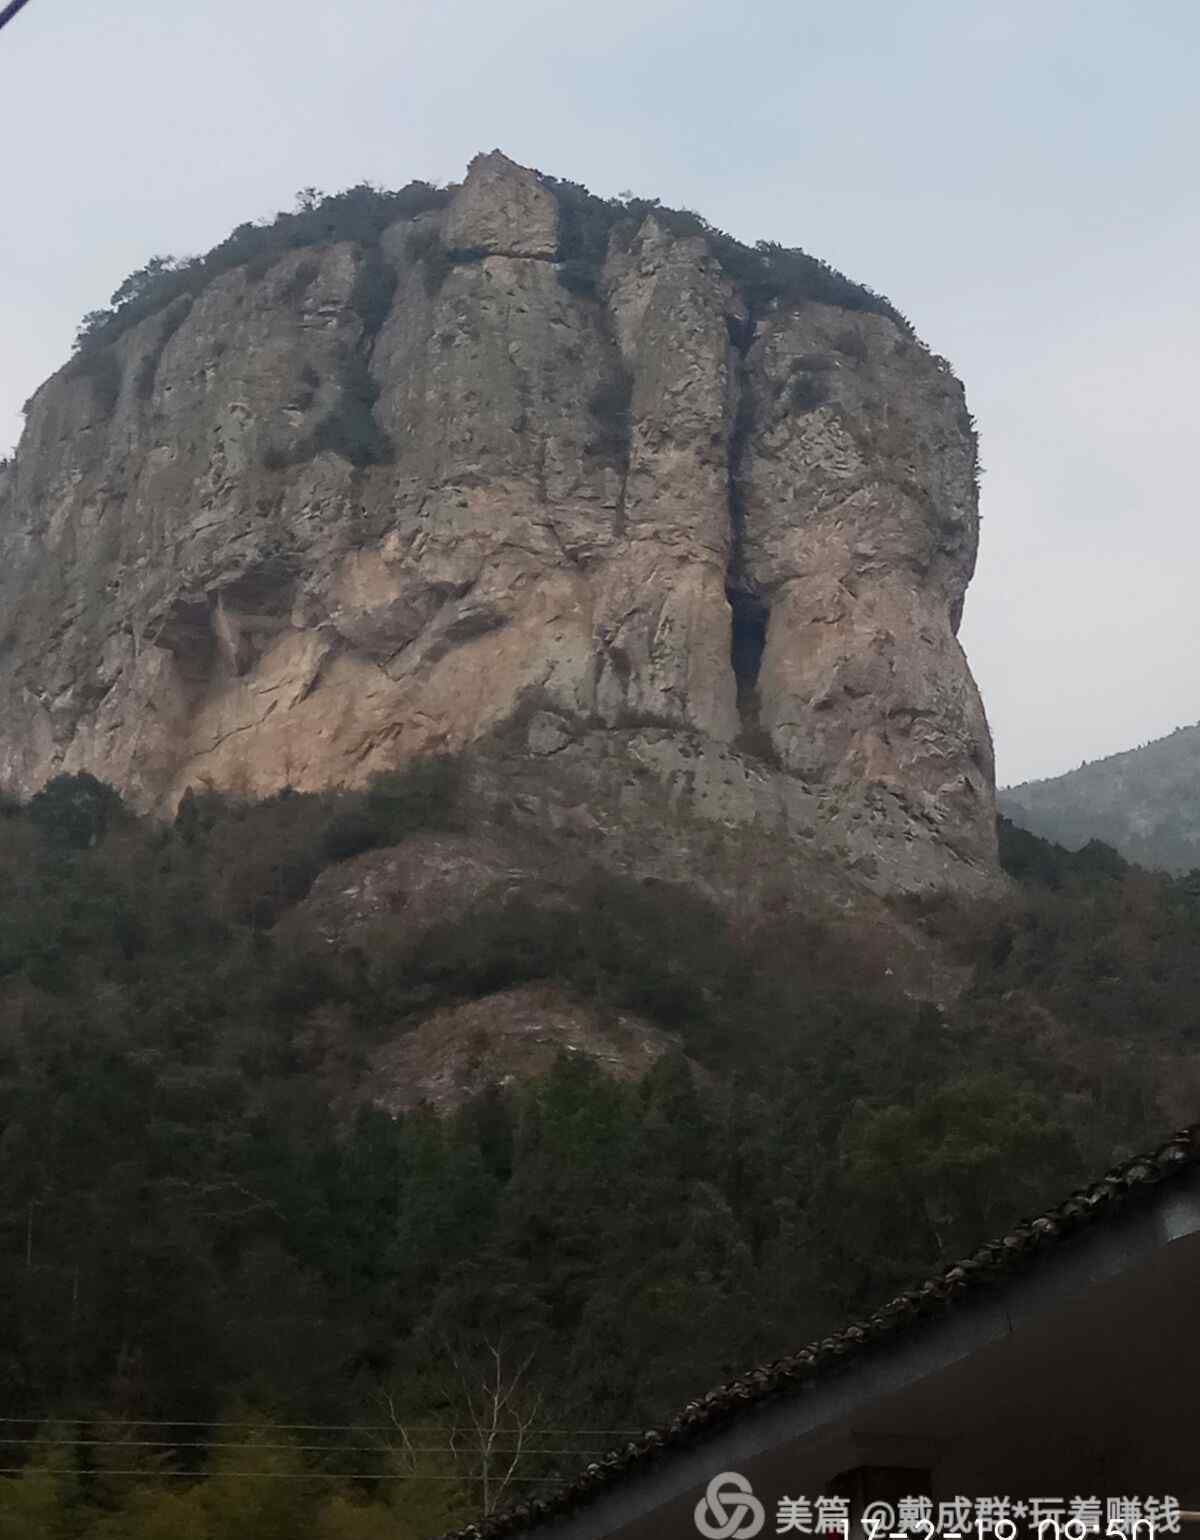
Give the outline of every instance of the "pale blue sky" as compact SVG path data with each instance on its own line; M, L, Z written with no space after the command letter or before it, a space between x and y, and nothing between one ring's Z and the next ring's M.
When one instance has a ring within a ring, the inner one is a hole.
M206 0L165 8L159 0L34 0L0 36L0 107L5 205L0 247L0 451L18 437L20 402L67 356L77 320L153 252L201 252L239 223L290 206L297 187L457 179L474 151L498 146L517 159L609 195L625 189L694 208L739 237L796 243L888 294L963 377L982 434L984 541L962 633L992 720L1002 780L1058 772L1200 718L1196 580L1200 570L1193 420L1200 326L1195 290L1200 231L1200 7L1191 0L1105 0L994 4L955 0L772 0L740 6L708 0L609 0L597 7L538 0L442 0L438 6L359 0L317 7L276 0Z

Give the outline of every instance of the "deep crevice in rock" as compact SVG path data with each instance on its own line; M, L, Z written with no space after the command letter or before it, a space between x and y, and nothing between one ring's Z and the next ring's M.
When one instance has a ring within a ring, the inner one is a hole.
M733 358L737 405L728 445L728 484L727 503L730 522L730 538L725 590L731 613L731 665L736 686L737 707L742 726L742 744L751 752L760 753L764 736L760 723L758 683L767 634L770 606L747 577L745 570L745 509L741 483L742 460L753 429L753 399L750 387L748 355L754 332L753 313L749 312L745 319L726 317Z
M613 517L613 534L619 538L626 533L626 500L632 456L633 432L632 407L635 381L633 371L621 348L617 325L609 300L594 289L576 292L576 296L592 312L603 347L609 352L612 362L609 370L588 398L587 405L597 432L585 452L594 452L606 458L618 472L619 486Z
M769 612L766 603L745 590L727 587L726 592L732 615L731 636L731 660L737 688L738 710L746 727L757 726L758 710L757 686L766 639Z

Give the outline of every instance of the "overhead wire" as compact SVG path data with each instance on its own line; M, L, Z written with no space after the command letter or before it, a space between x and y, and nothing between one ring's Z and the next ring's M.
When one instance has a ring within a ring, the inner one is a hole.
M227 1478L248 1479L340 1480L389 1481L397 1480L467 1482L496 1481L495 1476L463 1474L447 1475L428 1475L417 1473L335 1472L220 1471L212 1475L181 1471L131 1468L88 1470L89 1477L144 1477L153 1479L222 1480ZM59 1479L59 1473L23 1467L0 1467L0 1475L18 1475L29 1478ZM574 1478L570 1477L520 1477L515 1484L565 1484Z
M31 1449L65 1447L121 1449L173 1450L316 1453L339 1456L354 1453L467 1457L478 1452L467 1443L453 1444L453 1439L470 1440L478 1431L464 1424L282 1424L265 1421L221 1421L129 1419L119 1423L103 1418L81 1419L46 1415L0 1416L0 1428L75 1428L82 1430L78 1436L0 1436L0 1445ZM320 1471L294 1472L225 1470L207 1473L174 1469L106 1467L88 1469L91 1477L130 1477L196 1480L213 1478L324 1480L481 1482L490 1478L465 1472L452 1474L376 1471ZM120 1434L124 1427L136 1432L167 1429L260 1433L384 1434L404 1440L398 1444L353 1445L237 1441L226 1438L198 1439L125 1439ZM550 1448L538 1443L512 1448L515 1434L499 1435L505 1442L488 1452L497 1457L520 1455L587 1457L605 1454L607 1447L572 1443ZM628 1438L639 1434L635 1429L539 1428L525 1430L527 1434L541 1439ZM56 1473L27 1466L0 1466L0 1476L54 1479ZM520 1477L520 1484L561 1485L574 1478L567 1476ZM414 1446L410 1441L412 1435L430 1437L445 1436L448 1442Z
M0 1446L41 1447L74 1447L225 1450L258 1450L336 1453L362 1452L376 1454L390 1452L409 1454L468 1454L473 1452L469 1446L457 1448L451 1445L416 1446L406 1443L389 1448L382 1444L368 1445L310 1444L210 1441L153 1440L133 1440L121 1438L40 1438L0 1437ZM555 1448L524 1446L518 1448L490 1446L489 1452L497 1456L518 1454L571 1455L604 1454L604 1448L574 1446Z
M0 1416L0 1425L99 1427L113 1429L123 1426L136 1429L161 1428L232 1428L284 1432L382 1432L416 1434L456 1433L465 1435L475 1431L467 1424L424 1424L401 1422L382 1424L283 1424L266 1418L250 1421L126 1418L82 1418L45 1413L22 1416ZM640 1436L645 1430L640 1428L611 1429L534 1427L528 1431L547 1437L601 1437L624 1438Z
M28 0L10 0L10 3L0 10L0 29L7 25L28 2Z

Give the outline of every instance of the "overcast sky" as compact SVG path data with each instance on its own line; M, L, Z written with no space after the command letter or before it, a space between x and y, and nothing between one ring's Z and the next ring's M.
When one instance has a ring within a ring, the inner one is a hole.
M19 404L67 356L77 320L154 252L202 252L240 223L290 206L298 187L458 179L473 152L498 146L517 159L609 195L628 189L696 210L739 237L800 245L888 295L963 378L982 437L984 522L978 574L968 597L963 637L990 714L1002 782L1060 772L1200 718L1195 586L1200 563L1195 425L1200 324L1196 295L1200 224L1200 6L1193 0L1017 0L842 0L606 0L599 5L542 0L344 0L320 7L282 0L106 0L33 0L0 36L4 211L0 247L0 453L20 434Z

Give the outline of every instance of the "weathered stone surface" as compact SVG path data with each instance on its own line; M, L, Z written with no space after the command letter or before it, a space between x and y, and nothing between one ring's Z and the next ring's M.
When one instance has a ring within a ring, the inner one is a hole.
M558 246L557 202L535 174L496 151L474 157L461 193L452 206L445 227L445 241L452 249L484 251L493 254L553 260Z
M778 303L755 317L700 235L678 238L653 214L612 242L594 293L568 286L556 262L559 216L554 193L537 175L496 154L478 157L448 207L386 230L380 250L397 283L383 324L368 331L358 294L373 257L347 241L287 254L260 277L238 268L127 331L112 347L106 387L68 367L37 391L16 460L0 473L0 786L27 794L59 770L90 769L146 808L169 809L190 783L254 792L357 783L418 753L492 744L516 721L525 737L510 770L579 774L595 805L627 785L626 813L654 781L668 800L722 826L768 831L786 850L821 846L880 889L990 883L994 870L992 770L986 722L954 633L976 550L973 444L960 387L948 370L882 316ZM391 458L352 465L328 424L364 425L391 442ZM452 255L446 272L430 268L429 242ZM364 370L378 394L364 405Z
M845 791L871 805L895 797L964 855L986 860L992 849L994 768L987 720L955 635L976 553L977 521L970 428L961 386L945 365L905 338L888 319L812 305L797 313L773 316L762 325L747 359L752 428L739 467L743 525L739 578L763 603L769 617L757 688L757 714L786 768L815 786Z
M605 1011L549 985L527 985L438 1010L375 1052L358 1092L361 1099L394 1115L424 1104L443 1112L459 1107L487 1087L524 1081L549 1072L560 1055L589 1059L615 1080L638 1080L662 1055L680 1051L679 1040L630 1012ZM698 1065L692 1067L702 1082L707 1078Z

